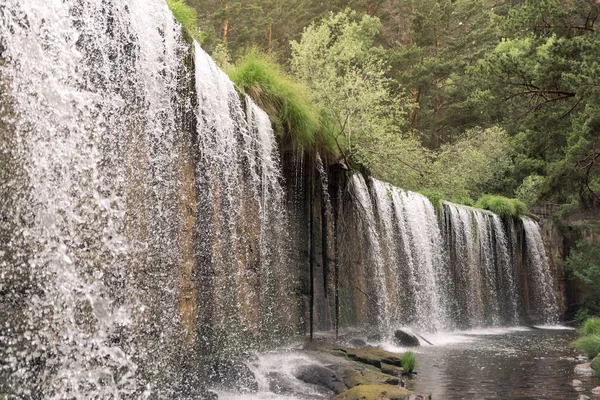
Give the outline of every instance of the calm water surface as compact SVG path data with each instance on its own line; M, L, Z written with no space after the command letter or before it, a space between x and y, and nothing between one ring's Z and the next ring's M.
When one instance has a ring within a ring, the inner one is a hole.
M418 393L427 394L431 392L434 400L439 399L577 399L580 394L585 394L593 398L600 398L591 394L591 389L600 385L600 378L575 377L574 366L582 362L574 359L578 353L568 348L568 344L577 337L574 330L554 329L501 329L492 329L440 335L430 337L433 344L447 342L443 345L421 347L417 351L417 376L407 383L408 388ZM572 385L572 379L580 379L584 384L584 391L578 392Z

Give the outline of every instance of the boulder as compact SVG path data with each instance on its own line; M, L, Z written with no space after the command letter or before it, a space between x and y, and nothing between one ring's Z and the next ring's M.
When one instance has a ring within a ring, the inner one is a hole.
M586 363L582 364L579 364L575 366L574 371L576 375L585 376L595 376L595 373L591 366L591 363Z
M394 333L394 343L399 346L408 347L415 347L420 346L420 342L418 338L414 335L403 330L396 330Z
M333 400L382 400L386 399L393 400L410 400L412 393L402 388L395 386L383 384L375 385L366 384L357 386L334 397Z
M582 396L581 394L578 398L578 400L590 400L590 397L582 394Z
M324 387L332 391L336 394L346 391L348 388L338 377L334 371L328 368L318 365L304 365L299 367L295 374L296 378L306 383L312 384Z
M269 390L274 393L279 394L286 394L293 393L295 389L295 385L284 375L280 373L276 372L271 372L266 375L269 380Z
M592 390L592 394L599 395L600 395L600 386L596 387L593 389Z
M572 381L572 386L577 387L583 386L583 382L579 380L576 379Z

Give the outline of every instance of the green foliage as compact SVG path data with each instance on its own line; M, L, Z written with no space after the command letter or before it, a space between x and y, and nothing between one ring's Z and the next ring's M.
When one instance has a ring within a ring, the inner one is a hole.
M596 318L594 317L586 320L582 326L580 330L582 335L600 335L600 318Z
M596 374L596 376L600 376L600 358L596 357L592 360L591 365L592 368Z
M565 266L568 272L570 272L575 279L585 287L582 308L586 309L590 314L595 315L600 314L600 246L596 245L584 240L577 242L575 247L571 250L565 262Z
M590 318L590 314L588 309L587 311L587 308L581 308L576 312L575 317L575 321L577 325L583 325L588 318Z
M198 22L196 10L186 4L185 0L165 0L168 6L175 18L182 26L185 32L193 39L202 44L204 37L198 29Z
M479 199L478 200L475 205L476 207L491 211L503 217L515 217L527 214L528 210L526 205L518 199L510 199L505 197L486 194Z
M381 47L374 44L381 27L380 19L348 9L336 14L331 14L320 22L312 24L304 30L300 42L291 42L292 50L291 68L300 80L311 88L316 102L336 128L335 141L347 163L362 165L369 169L378 177L406 188L413 188L424 179L426 172L422 166L426 164L427 156L416 140L402 135L400 129L405 120L407 99L392 90L392 83L386 75L389 69Z
M426 196L433 205L436 210L439 210L442 204L442 201L445 200L446 196L445 195L441 190L437 189L426 189L419 192L423 195Z
M405 372L410 374L413 373L416 365L416 359L415 355L411 352L410 351L402 354L401 359L402 368L403 368Z
M487 192L501 193L507 191L506 177L514 167L510 157L512 150L508 136L505 131L497 127L486 128L474 128L465 133L463 137L455 143L442 146L436 154L435 160L430 169L428 185L444 192L447 199L476 198Z
M589 358L593 358L600 353L600 335L586 335L588 336L583 336L571 343L571 347L573 347L578 351L583 353L589 357Z
M541 196L544 183L544 178L538 174L534 173L526 177L521 184L515 191L515 194L518 199L528 205L532 205L536 204Z
M234 67L230 67L227 72L231 80L235 83L239 90L251 97L261 108L267 112L275 124L276 132L284 137L284 141L297 148L308 148L316 145L330 153L336 151L331 142L324 136L332 136L331 127L323 121L312 101L308 89L295 81L282 71L281 67L269 57L254 48L244 56Z

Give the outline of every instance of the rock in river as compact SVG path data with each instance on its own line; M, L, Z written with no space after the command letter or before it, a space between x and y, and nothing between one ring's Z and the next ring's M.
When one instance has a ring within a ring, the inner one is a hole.
M418 338L414 335L405 331L401 330L396 330L394 333L394 341L397 345L407 347L413 347L420 346L420 342Z

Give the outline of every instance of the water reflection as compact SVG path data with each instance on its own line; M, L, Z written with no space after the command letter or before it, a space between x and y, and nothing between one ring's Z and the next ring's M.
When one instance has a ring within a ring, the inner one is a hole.
M442 334L429 338L434 344L449 343L442 345L422 347L417 350L417 369L420 373L407 384L410 389L423 394L432 393L432 399L576 399L579 394L572 385L572 379L580 379L584 384L584 393L591 396L591 389L600 384L600 378L575 377L574 373L576 352L568 348L568 344L576 337L575 331L563 329L550 329L543 327L527 329L492 329L461 332L457 334Z

